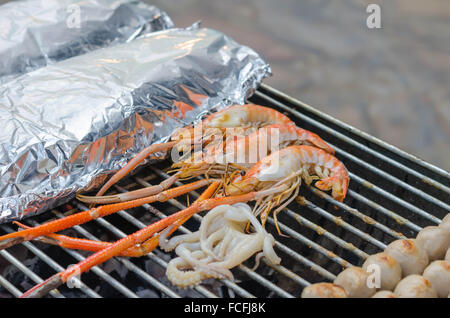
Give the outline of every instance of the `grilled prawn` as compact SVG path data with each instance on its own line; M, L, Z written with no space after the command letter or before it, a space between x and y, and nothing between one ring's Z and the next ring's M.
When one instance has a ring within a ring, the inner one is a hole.
M285 147L295 145L310 145L321 149L333 155L335 150L331 147L317 135L309 131L290 124L272 124L264 127L247 136L215 144L211 144L205 149L205 153L195 153L188 159L177 162L172 165L172 171L180 172L179 178L187 178L205 173L211 176L218 177L224 175L225 171L232 172L239 169L246 170L266 156Z
M240 136L249 134L262 127L273 124L284 124L295 125L288 117L273 109L267 107L251 104L245 105L235 105L224 109L208 116L200 124L193 127L184 127L175 132L169 142L151 145L140 152L106 182L98 192L97 196L103 195L109 188L120 180L135 168L141 162L152 154L159 152L165 153L174 148L180 151L190 150L194 145L204 146L210 142L212 136L220 136L225 139L228 132L233 135L239 134ZM139 193L140 197L147 195L153 195L163 190L159 185L155 187L150 187L144 194L143 190ZM164 185L166 188L171 186L177 179L175 176L172 180ZM136 196L131 197L125 196L129 200L138 198Z
M345 198L348 188L349 178L347 170L343 164L337 158L321 149L315 147L304 145L299 146L291 146L280 150L269 155L257 163L243 175L236 176L230 183L225 186L227 196L233 196L254 191L265 191L283 186L288 188L281 192L275 192L258 200L255 208L256 214L260 214L263 224L264 224L270 211L275 207L277 208L273 212L276 220L276 214L291 202L297 196L302 178L308 186L315 180L321 179L315 183L315 187L325 191L332 190L332 195L336 200L341 201Z

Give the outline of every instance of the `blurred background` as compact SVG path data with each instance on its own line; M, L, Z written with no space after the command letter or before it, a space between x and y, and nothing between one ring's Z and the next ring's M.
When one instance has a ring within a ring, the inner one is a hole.
M220 30L239 42L255 49L272 66L273 76L265 80L266 83L328 114L440 167L450 171L450 0L367 0L244 0L142 0L166 11L178 27L186 27L201 19L203 26ZM365 23L369 14L365 10L370 3L377 3L381 9L381 29L369 29Z
M379 1L347 0L343 1L329 0L226 0L145 0L166 11L178 27L186 27L198 20L202 20L202 26L217 29L227 34L239 42L255 49L272 66L273 76L265 80L266 83L328 114L440 167L450 171L450 0L395 0ZM367 17L366 8L369 3L377 3L381 9L381 29L369 29L366 24Z

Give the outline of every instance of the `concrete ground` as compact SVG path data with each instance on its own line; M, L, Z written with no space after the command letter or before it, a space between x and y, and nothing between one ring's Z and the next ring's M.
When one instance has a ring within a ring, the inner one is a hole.
M376 0L300 0L143 0L159 7L167 12L178 27L186 27L201 19L203 26L220 30L233 37L236 41L254 48L272 66L273 76L264 82L315 107L347 123L440 167L450 171L450 0ZM369 3L378 3L381 8L381 29L369 29L366 24L367 17L366 8Z

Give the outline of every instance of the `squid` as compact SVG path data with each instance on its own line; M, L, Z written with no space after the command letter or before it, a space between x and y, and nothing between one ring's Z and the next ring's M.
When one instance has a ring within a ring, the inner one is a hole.
M203 219L198 232L176 236L169 240L165 239L166 229L160 237L160 247L168 251L175 250L178 257L171 260L168 265L166 275L173 284L179 287L188 287L199 283L203 280L209 278L225 278L233 280L233 275L230 269L242 263L253 255L257 253L257 260L264 255L272 264L279 264L281 260L276 254L273 248L275 241L274 237L265 230L253 214L251 208L246 204L239 203L232 205L221 205L209 211ZM245 233L245 228L249 222L253 228L253 233Z

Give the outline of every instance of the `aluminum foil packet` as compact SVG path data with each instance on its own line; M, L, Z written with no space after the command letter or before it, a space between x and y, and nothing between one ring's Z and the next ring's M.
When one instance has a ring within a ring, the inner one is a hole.
M208 112L233 104L243 104L266 76L270 75L270 67L257 53L248 47L239 44L224 34L215 30L194 26L186 29L171 29L144 35L130 42L94 51L25 74L0 87L0 118L2 126L0 137L0 221L5 222L42 212L72 199L77 191L91 189L104 180L108 174L123 167L130 158L152 143L167 141L176 129L199 120Z
M103 47L132 40L140 35L173 27L173 23L168 15L156 7L145 4L139 1L125 0L25 0L23 1L14 1L0 6L0 83L6 82L19 75L44 66Z

